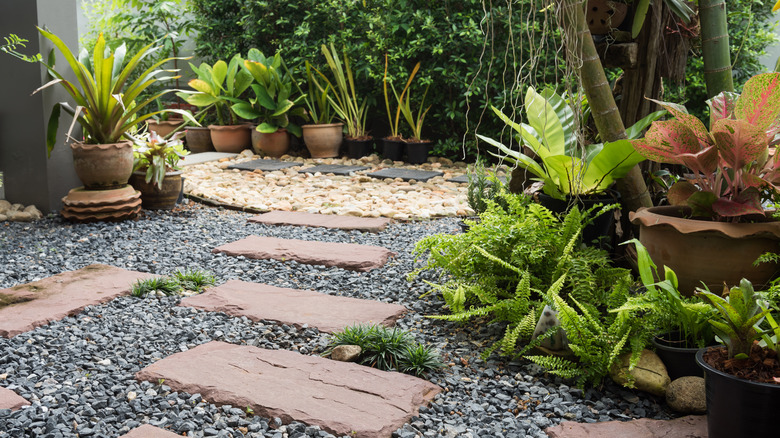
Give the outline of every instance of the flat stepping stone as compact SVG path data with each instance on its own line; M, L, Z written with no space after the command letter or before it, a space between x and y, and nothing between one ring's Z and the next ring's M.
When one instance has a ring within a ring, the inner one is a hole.
M181 435L156 427L147 424L133 429L128 433L121 436L118 438L181 438Z
M404 306L369 300L329 295L308 290L275 287L270 285L231 280L218 287L211 288L204 293L183 299L180 305L215 312L221 312L238 317L244 316L254 321L267 320L300 327L306 324L328 333L343 330L346 326L371 323L392 326L407 311Z
M669 437L708 438L706 415L692 415L671 420L664 420L642 419L627 421L613 421L593 423L582 423L565 421L556 426L544 429L550 438L656 438Z
M235 169L249 171L259 170L264 171L274 171L303 165L302 163L276 160L272 159L258 159L254 160L235 164L228 166L228 169Z
M312 174L317 173L326 174L331 173L335 175L341 175L346 176L352 173L369 169L369 167L361 166L337 165L329 164L331 165L319 165L299 170L298 173L310 173Z
M100 264L93 264L78 270L65 272L37 281L0 290L0 336L9 337L28 331L53 321L77 314L87 306L107 302L121 295L129 294L133 283L139 279L153 277L153 275Z
M152 364L135 374L137 379L156 383L161 379L175 391L183 391L193 394L198 393L210 403L251 408L254 414L269 418L279 418L285 423L297 421L316 426L338 436L348 435L364 438L387 438L413 416L418 414L419 406L427 403L441 390L438 386L419 378L395 372L388 372L347 362L341 362L291 351L262 349L257 347L213 341L181 353L176 353Z
M458 176L445 180L449 182L462 183L468 183L468 176L469 175L466 174ZM503 175L501 175L497 177L502 183L506 184L507 182L507 177ZM488 185L492 185L492 181L488 179L487 181L486 181Z
M433 171L426 171L410 169L396 168L388 168L367 174L367 176L380 179L390 178L391 179L400 178L405 181L414 180L424 182L434 177L443 175L443 172Z
M331 215L301 212L295 211L273 211L267 213L251 217L247 220L251 222L273 225L287 225L330 228L346 230L354 230L370 232L376 232L383 231L391 220L388 218L368 218L351 216Z
M238 154L234 153L214 152L203 152L186 155L181 161L180 164L184 166L190 165L199 164L212 161L217 161L224 158L232 158L237 156Z
M252 235L243 239L217 247L211 252L257 259L293 260L303 264L323 265L329 267L338 267L350 270L365 272L383 266L391 256L397 254L384 248L375 246L344 243L323 242L256 236Z
M30 402L25 399L12 390L6 388L0 387L0 409L9 409L13 411L17 410L24 406L30 405Z

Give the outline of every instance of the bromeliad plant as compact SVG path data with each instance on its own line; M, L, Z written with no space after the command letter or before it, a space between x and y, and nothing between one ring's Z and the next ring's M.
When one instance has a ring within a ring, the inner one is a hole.
M197 78L189 81L188 85L197 91L186 91L178 92L177 95L191 105L203 108L215 107L218 126L233 125L238 123L238 117L232 109L233 104L252 83L254 79L250 73L242 68L244 61L238 53L227 63L221 59L211 66L203 62L199 68L190 63L190 68L196 73Z
M691 176L677 182L670 188L667 197L671 205L689 205L694 216L710 217L715 220L735 222L748 215L764 215L762 202L774 199L780 179L780 157L776 154L770 156L769 151L780 131L780 73L767 73L752 77L745 83L741 95L724 92L707 102L710 108L710 127L709 131L699 119L687 113L684 106L659 101L675 118L671 120L654 122L644 138L632 142L635 149L645 158L662 163L682 165L690 169Z
M559 95L549 88L539 93L530 86L525 97L525 106L528 123L516 123L498 109L491 107L498 117L517 132L516 139L522 147L527 147L540 159L541 163L520 151L514 150L488 137L477 135L479 139L495 147L505 155L491 153L527 170L544 183L543 192L551 197L563 200L568 196L584 196L602 193L617 179L624 177L636 164L645 159L635 152L630 142L626 140L589 145L584 148L580 146L576 133L576 120L573 108ZM652 121L660 117L661 113L652 113L627 130L629 137L636 135Z
M147 88L158 81L173 79L179 76L160 76L170 70L159 69L164 64L174 58L168 58L158 61L146 70L133 83L128 83L128 79L143 58L159 50L153 43L144 47L125 64L125 57L127 50L124 44L111 53L102 35L100 35L91 56L84 50L76 57L60 38L44 29L38 28L41 35L50 40L62 53L67 64L75 74L78 84L68 81L53 66L42 60L49 73L55 78L34 92L40 91L52 85L59 84L68 92L77 105L75 109L65 102L55 104L48 123L46 144L49 156L55 144L61 109L66 109L83 128L84 144L106 144L118 142L139 123L166 111L181 114L184 118L197 124L188 112L180 110L163 110L140 115L147 106L162 96L175 90L162 91L140 102L134 100Z
M232 111L241 117L250 120L259 119L260 123L256 128L258 132L270 134L283 128L299 138L302 132L300 126L290 122L290 116L306 117L304 107L298 106L305 98L305 94L293 98L293 85L295 81L290 72L286 68L282 74L283 61L279 52L272 57L265 57L262 52L254 48L249 50L247 58L244 62L244 67L255 80L250 86L256 96L246 101L235 98L228 99L235 102L231 107Z
M155 132L150 131L142 135L132 137L134 142L134 171L146 171L145 182L155 185L162 190L163 180L167 171L181 170L178 164L180 160L190 153L184 149L181 139L182 133L174 134L170 139L166 139L160 136Z

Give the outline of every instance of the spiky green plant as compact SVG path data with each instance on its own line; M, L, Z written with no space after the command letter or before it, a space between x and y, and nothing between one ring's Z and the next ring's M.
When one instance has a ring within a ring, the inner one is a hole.
M414 347L407 347L403 354L399 357L398 370L404 373L420 377L443 366L438 354L430 348L421 344L419 344Z
M145 298L150 294L158 291L163 293L167 296L173 295L179 292L181 289L179 282L169 277L161 277L163 276L137 280L133 285L131 291L132 296L140 298Z
M183 289L200 292L207 287L215 284L216 280L214 276L208 271L198 269L188 268L187 269L174 272L174 278L176 279Z

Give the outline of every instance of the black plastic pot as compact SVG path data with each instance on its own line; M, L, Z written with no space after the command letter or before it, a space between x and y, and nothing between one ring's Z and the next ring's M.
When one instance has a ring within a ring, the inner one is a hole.
M461 219L458 223L462 233L465 233L469 231L471 225L466 223L462 220ZM480 217L476 216L472 217L469 217L465 218L478 223L480 222Z
M347 149L347 156L354 159L364 157L373 154L373 147L374 139L360 140L351 139L345 138L343 142Z
M403 159L404 147L404 142L400 140L381 139L382 147L382 156L393 161L400 161Z
M653 338L652 342L655 347L656 353L664 364L671 379L672 380L685 376L703 376L703 372L696 362L695 356L699 349L686 347L686 341L681 339L680 333L676 332L662 334Z
M702 359L707 348L699 350L696 355L697 364L705 371L705 385L707 412L708 438L761 437L777 436L777 416L780 411L780 384L761 383L737 378L732 375L713 368Z
M541 192L537 193L539 203L550 210L556 213L564 213L568 211L571 205L577 204L581 211L587 210L593 207L597 204L609 205L619 203L620 199L620 193L611 190L601 194L573 199L561 200L553 198ZM588 225L584 228L582 234L583 242L590 243L597 239L601 248L610 249L613 247L613 232L615 224L615 220L613 212L608 212L597 217Z
M421 164L426 163L428 158L429 148L432 142L428 141L416 142L411 142L407 141L404 142L405 146L406 156L406 161L411 164Z

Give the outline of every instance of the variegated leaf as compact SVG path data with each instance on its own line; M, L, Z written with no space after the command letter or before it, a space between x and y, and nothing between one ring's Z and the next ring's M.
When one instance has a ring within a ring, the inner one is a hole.
M710 126L714 126L717 121L723 119L732 118L737 99L739 98L739 94L725 91L706 101L707 104L710 110Z
M637 140L631 140L632 144L639 154L652 161L671 164L684 164L678 159L679 155L684 153L691 154L701 151L701 147L698 139L694 132L686 125L675 119L676 120L662 121L654 122L643 139Z
M734 113L737 118L744 120L766 132L776 132L780 115L780 73L767 73L754 76L747 81L743 87L742 93L735 106Z
M727 198L720 198L712 204L712 210L721 217L732 217L755 214L759 214L763 215L764 211L761 205L759 192L756 188L752 187L741 192L740 195L731 200Z
M700 190L693 184L687 181L683 181L681 180L672 185L667 192L666 196L668 201L672 205L686 205L688 199L695 193Z
M767 139L763 129L744 120L721 119L712 127L712 133L722 161L729 167L735 169L740 169L748 164L761 159L766 153L768 146Z

